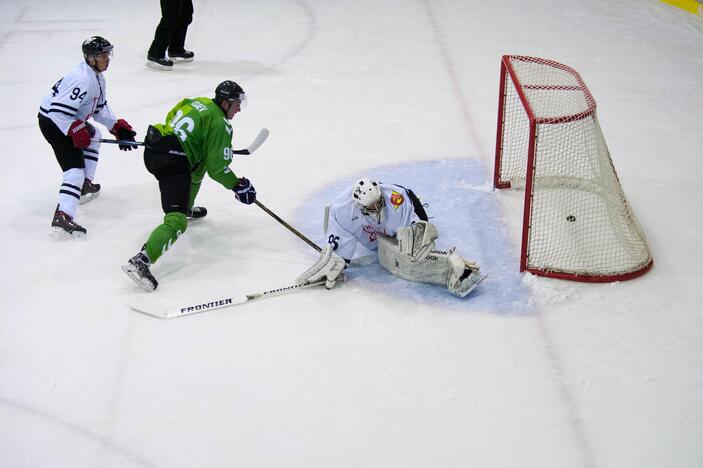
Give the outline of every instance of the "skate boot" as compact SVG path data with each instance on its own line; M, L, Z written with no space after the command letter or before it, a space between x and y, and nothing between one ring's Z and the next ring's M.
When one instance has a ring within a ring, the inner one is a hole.
M147 291L150 292L154 291L158 287L158 282L151 273L149 269L151 263L145 251L143 250L129 260L127 264L122 266L122 270L140 286Z
M186 216L189 219L199 219L205 217L207 214L207 209L204 207L197 206L193 206L192 208L187 211Z
M173 52L169 51L168 55L170 60L171 60L175 63L184 62L192 62L194 58L194 53L191 51L184 50L181 52Z
M153 69L160 70L170 71L173 67L173 61L165 58L155 57L148 55L147 58L146 66Z
M87 233L86 229L74 222L72 217L63 211L59 210L57 206L51 225L53 231L60 237L65 237L70 236L80 238L84 238Z
M83 186L81 192L81 197L79 202L81 205L86 203L98 197L100 192L101 187L100 184L95 184L89 179L85 178Z
M465 297L485 278L481 275L477 264L466 260L452 251L448 257L448 261L450 269L448 277L447 286L449 292L458 297Z

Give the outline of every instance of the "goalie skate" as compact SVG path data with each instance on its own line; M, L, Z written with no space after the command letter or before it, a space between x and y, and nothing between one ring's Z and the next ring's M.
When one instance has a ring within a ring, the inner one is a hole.
M158 282L151 273L149 269L150 261L144 252L140 252L129 260L127 264L121 267L124 272L141 287L148 292L152 292L158 287Z
M472 272L459 282L459 284L454 288L450 289L451 293L458 297L465 297L473 291L487 276L481 275L479 271L470 271Z
M447 286L450 293L458 297L465 297L479 285L486 278L480 274L479 267L476 263L464 259L452 251L448 257L450 269Z

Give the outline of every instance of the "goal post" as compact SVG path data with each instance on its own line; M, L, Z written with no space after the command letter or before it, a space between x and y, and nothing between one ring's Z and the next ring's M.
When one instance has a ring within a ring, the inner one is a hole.
M494 175L494 189L521 188L525 189L520 265L520 270L543 276L586 282L607 282L631 279L642 275L652 267L653 262L644 233L625 196L613 164L596 115L596 102L578 72L570 67L552 60L526 56L504 55L501 62L499 100Z

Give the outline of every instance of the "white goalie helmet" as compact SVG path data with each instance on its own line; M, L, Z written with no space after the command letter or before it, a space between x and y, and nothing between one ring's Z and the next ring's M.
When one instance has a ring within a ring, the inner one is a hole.
M352 194L354 202L359 206L365 215L376 215L380 221L380 214L382 211L384 204L384 200L379 183L368 178L363 178L355 183L353 189Z

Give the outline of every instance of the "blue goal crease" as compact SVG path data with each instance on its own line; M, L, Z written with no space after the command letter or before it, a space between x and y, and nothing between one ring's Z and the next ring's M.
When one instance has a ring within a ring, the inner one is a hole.
M431 222L437 226L440 236L436 243L438 249L447 249L455 246L460 255L479 264L482 272L489 277L466 298L456 298L440 286L406 281L393 276L376 263L362 267L349 269L347 276L361 287L377 293L451 309L466 309L496 313L530 313L529 290L522 282L522 274L518 271L519 257L508 238L506 228L500 214L500 208L492 190L490 174L479 160L463 159L435 160L405 163L375 168L336 180L310 196L296 213L296 225L315 242L322 246L326 241L323 230L324 209L337 194L362 177L370 177L386 183L395 183L412 189L424 204Z

